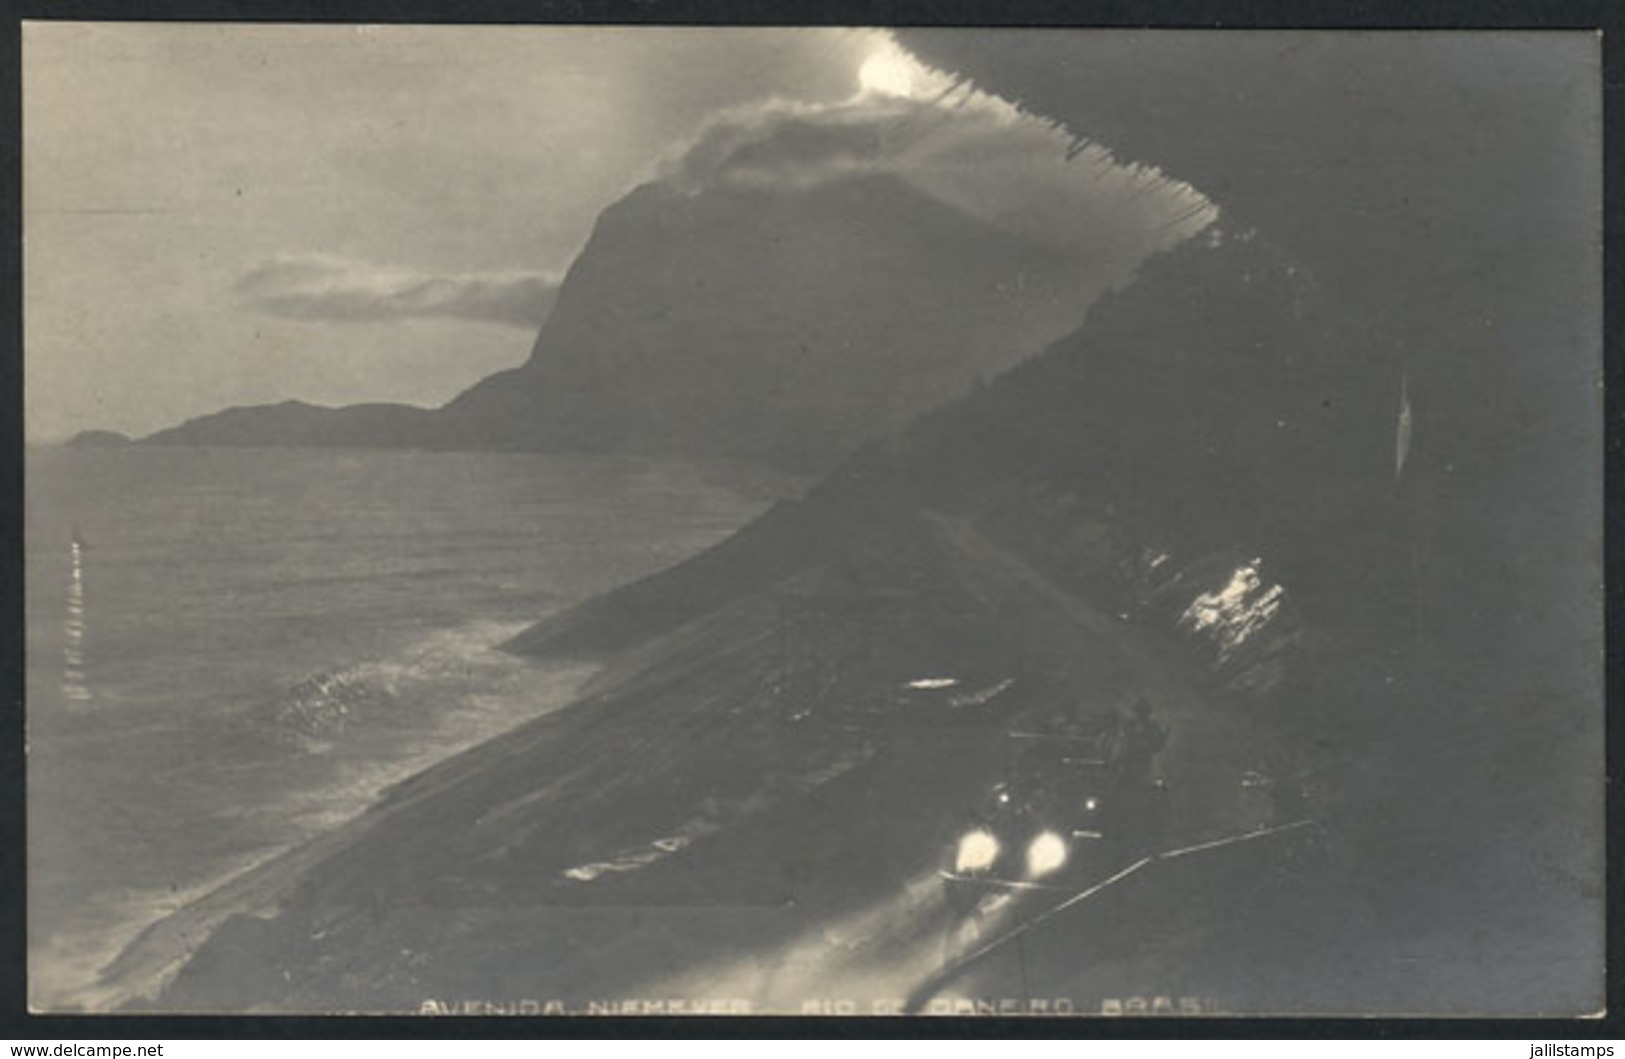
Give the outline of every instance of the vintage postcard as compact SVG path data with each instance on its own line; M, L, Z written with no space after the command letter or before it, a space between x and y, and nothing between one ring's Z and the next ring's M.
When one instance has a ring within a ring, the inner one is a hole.
M1593 1015L1604 1007L1600 39L1595 33L278 24L36 21L23 24L29 1004L37 1012L491 1015Z

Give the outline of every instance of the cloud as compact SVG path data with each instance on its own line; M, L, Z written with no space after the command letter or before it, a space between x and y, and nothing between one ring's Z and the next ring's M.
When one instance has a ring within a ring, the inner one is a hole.
M864 93L839 103L819 105L776 99L723 112L693 140L666 157L660 172L662 179L691 191L718 185L753 186L801 185L851 170L905 170L918 167L924 158L961 146L988 133L993 117L987 109L943 107L941 98L931 101Z
M665 156L657 172L661 181L691 194L711 188L796 189L856 173L892 173L961 209L1012 230L1054 243L1134 257L1194 233L1212 220L1218 211L1200 193L1153 168L1122 166L1100 147L1079 148L1071 135L1000 100L920 67L908 96L867 90L840 102L819 104L773 99L723 112L686 144Z
M238 280L234 291L250 307L271 315L304 320L345 321L376 321L420 317L441 317L503 324L529 330L542 324L557 296L559 278L551 273L515 271L434 275L326 255L281 256L261 263Z

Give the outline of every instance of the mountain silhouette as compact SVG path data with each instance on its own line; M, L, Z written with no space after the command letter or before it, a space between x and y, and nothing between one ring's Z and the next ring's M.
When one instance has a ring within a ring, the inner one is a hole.
M1007 233L891 176L858 174L791 189L712 187L689 195L661 184L644 185L604 212L564 283L524 365L486 378L438 410L378 404L329 410L301 403L231 409L146 438L154 444L342 445L642 453L754 459L802 471L826 468L866 440L884 435L1035 351L1076 325L1088 300L1108 281L1104 268L1041 242Z

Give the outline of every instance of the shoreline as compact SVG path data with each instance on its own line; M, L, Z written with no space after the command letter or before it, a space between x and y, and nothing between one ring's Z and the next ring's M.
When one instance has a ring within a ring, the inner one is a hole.
M90 1013L108 1013L160 995L174 976L221 925L238 914L266 918L275 913L307 868L390 815L394 807L416 800L397 793L415 780L483 746L499 740L579 702L586 687L603 674L604 666L579 662L546 664L507 655L518 666L533 671L553 688L539 710L435 756L419 755L376 767L368 782L373 794L344 818L279 849L272 850L192 888L176 907L126 934L107 959L98 959L94 977L76 987L81 1003L75 1007L43 1007L41 998L30 996L30 1009L38 1013L78 1010ZM484 649L501 654L494 644ZM449 726L458 710L446 717Z

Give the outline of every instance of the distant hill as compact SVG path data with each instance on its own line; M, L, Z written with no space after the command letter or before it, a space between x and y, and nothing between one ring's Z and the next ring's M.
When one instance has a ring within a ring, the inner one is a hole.
M379 403L335 408L318 406L299 401L287 401L278 404L235 408L190 420L180 426L148 436L143 443L162 445L235 446L250 447L307 446L413 447L423 445L432 435L433 411L404 405Z
M66 443L71 448L117 447L131 444L132 440L129 436L115 431L101 430L86 430L75 435Z
M745 458L803 470L819 469L1026 357L1078 324L1088 300L1108 282L1102 269L1046 244L1006 232L925 194L897 177L850 176L791 190L713 188L690 195L661 184L644 185L604 212L569 274L524 366L488 377L437 411L383 404L330 410L299 403L227 410L151 436L155 444L393 446L635 452Z

